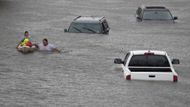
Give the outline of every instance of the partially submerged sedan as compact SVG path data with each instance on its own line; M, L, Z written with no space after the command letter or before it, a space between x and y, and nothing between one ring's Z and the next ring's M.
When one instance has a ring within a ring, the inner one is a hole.
M171 61L169 57L165 51L147 50L138 50L134 51L131 51L127 53L124 59L124 60L117 58L114 61L115 64L121 64L123 71L125 80L155 80L166 81L170 81L177 82L178 80L178 74L176 73L172 64L180 64L179 59L174 59Z

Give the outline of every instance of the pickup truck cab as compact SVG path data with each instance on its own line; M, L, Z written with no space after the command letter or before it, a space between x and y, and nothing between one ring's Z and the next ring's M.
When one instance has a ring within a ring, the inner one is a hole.
M166 81L170 81L177 82L178 80L178 75L175 70L172 64L180 64L179 59L174 59L171 61L169 57L165 51L149 50L134 50L136 51L131 51L127 53L124 59L124 60L117 58L114 61L115 64L121 64L122 70L123 68L124 78L127 80L153 80Z

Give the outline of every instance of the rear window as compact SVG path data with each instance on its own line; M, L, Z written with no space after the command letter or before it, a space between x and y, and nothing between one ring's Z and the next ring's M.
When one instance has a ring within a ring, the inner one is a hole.
M162 55L136 55L132 56L132 57L129 63L129 66L139 66L143 67L141 66L152 67L168 67L170 66L168 60L166 56Z
M172 20L172 17L169 11L167 10L145 10L143 15L143 19L146 20Z
M101 25L100 23L73 23L75 22L71 23L71 24L69 28L69 32L80 33L101 33L101 28L102 30Z

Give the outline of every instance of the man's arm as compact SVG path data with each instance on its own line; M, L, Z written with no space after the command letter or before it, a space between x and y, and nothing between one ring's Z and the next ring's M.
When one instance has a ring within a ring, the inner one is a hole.
M48 45L52 48L52 52L56 52L60 53L61 52L55 45L51 44Z
M53 52L56 52L61 53L61 51L59 49L55 48L53 48Z

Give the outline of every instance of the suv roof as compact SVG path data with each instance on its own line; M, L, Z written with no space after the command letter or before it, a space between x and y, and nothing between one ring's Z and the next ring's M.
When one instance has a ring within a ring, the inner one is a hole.
M162 10L167 10L167 8L163 6L146 6L142 5L141 8L144 9L150 10L154 9L155 11L155 9Z
M130 51L132 54L137 55L141 55L147 53L153 53L157 55L166 55L166 52L165 51L151 50L133 50L135 51Z
M167 9L165 7L161 6L147 6L144 8L149 9Z
M83 23L87 22L90 23L88 22L93 23L97 23L98 21L98 23L102 21L105 17L89 16L80 16L76 17L73 21L74 22L83 22Z

